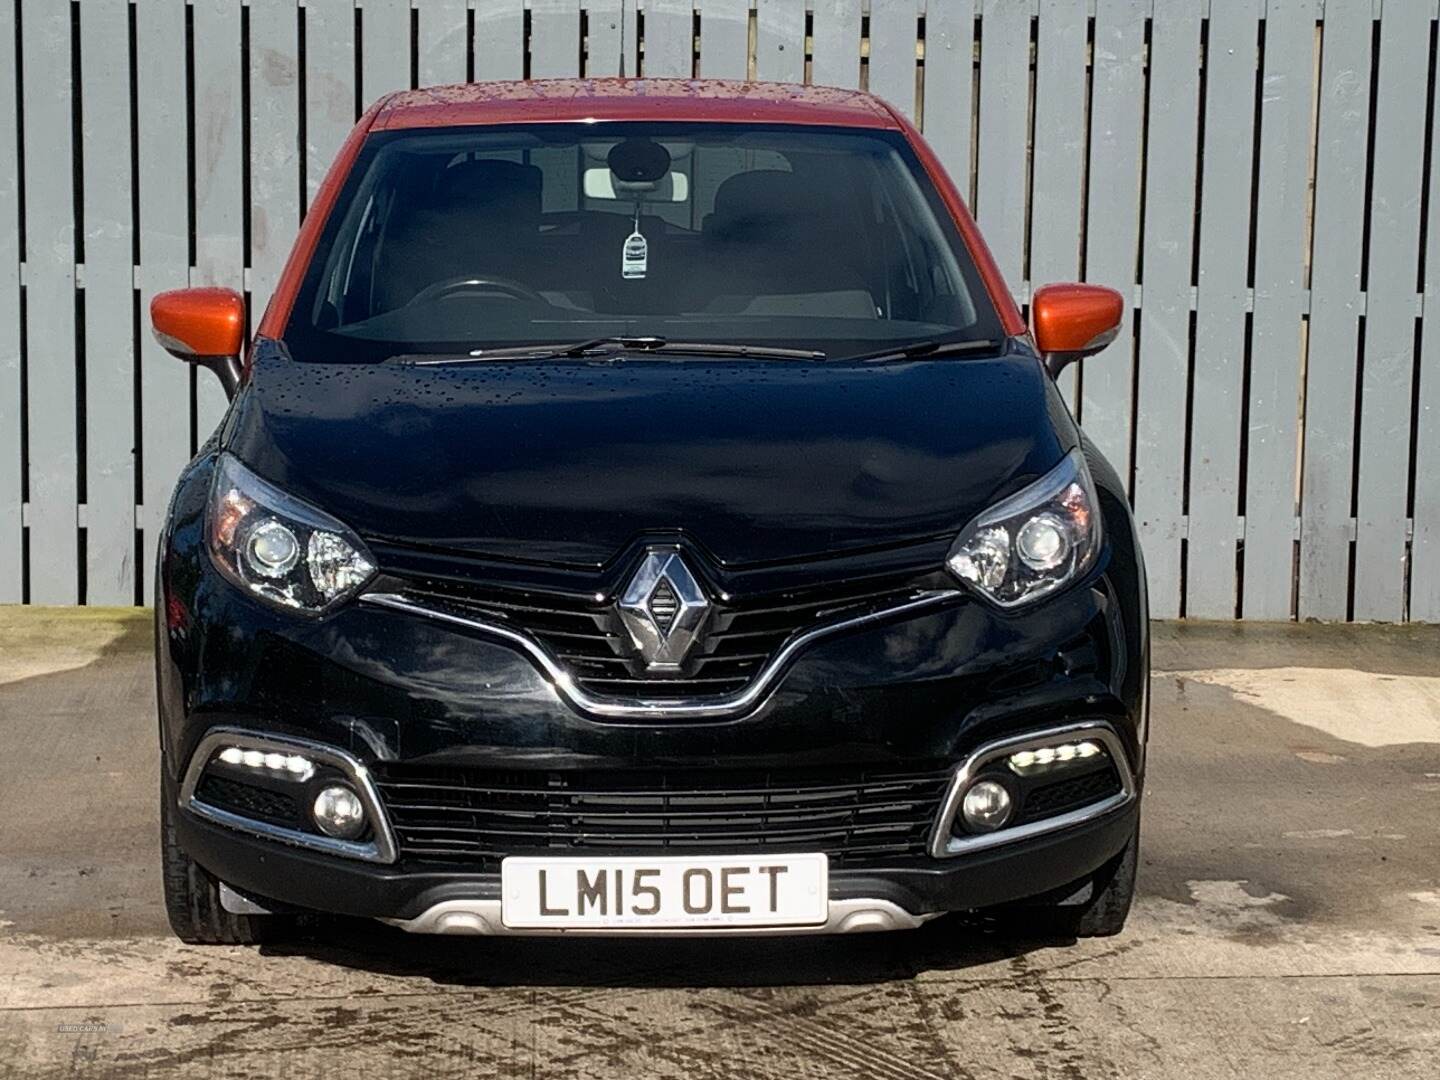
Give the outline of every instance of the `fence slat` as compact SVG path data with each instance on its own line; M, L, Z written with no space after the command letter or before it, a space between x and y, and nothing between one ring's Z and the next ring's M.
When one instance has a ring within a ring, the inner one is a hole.
M127 0L89 0L81 11L81 56L83 195L85 234L85 362L86 532L86 601L91 604L128 605L134 603L135 537L134 496L133 347L128 329L133 320L132 217L130 171L107 167L128 159L130 148L129 72L128 41L129 6Z
M305 131L306 207L313 200L334 158L356 119L355 54L355 0L305 0Z
M927 9L926 30L925 75L921 111L923 132L956 185L973 206L974 182L972 163L972 112L974 73L974 0L948 0Z
M1145 17L1150 13L1150 0L1097 0L1094 35L1085 264L1086 279L1120 289L1129 301L1136 278L1144 74L1143 67ZM1134 362L1131 312L1128 302L1117 344L1084 364L1079 374L1082 425L1123 478L1130 473Z
M691 77L693 70L693 0L648 0L645 9L644 62L642 73L647 77Z
M912 119L916 116L918 12L916 0L871 0L868 90L891 104Z
M1134 505L1147 563L1152 614L1163 617L1178 616L1181 600L1181 534L1188 377L1201 18L1198 8L1188 0L1156 0L1152 31L1150 101L1146 169L1146 209L1143 248L1143 301L1140 325Z
M1034 288L1054 281L1071 281L1079 279L1084 181L1087 21L1086 0L1042 0L1039 19L1036 63L1035 120L1029 277ZM1073 407L1078 369L1074 364L1061 375L1060 386Z
M1299 618L1342 619L1347 618L1351 540L1350 531L1357 345L1362 299L1360 288L1372 54L1372 20L1369 4L1326 4L1319 89L1309 335L1305 406L1306 428L1302 475Z
M703 77L744 80L749 76L749 30L750 0L704 0L701 6L701 44L698 70Z
M805 0L756 0L756 14L757 28L755 64L757 79L786 82L802 82L804 77L804 50Z
M28 345L28 433L31 599L38 604L74 604L78 597L77 469L73 167L73 140L71 128L71 25L69 4L28 4L22 14L22 34L27 70L40 76L27 78L23 89L26 216L26 338Z
M20 280L19 159L15 124L9 119L17 116L16 79L0 79L0 603L19 603L24 597L23 563L21 414L23 409L20 345ZM16 47L15 4L0 4L0 57L5 57L4 70L16 71Z
M524 75L525 44L524 9L523 0L489 0L474 10L473 36L474 76L477 81L509 79L521 79Z
M1354 618L1399 621L1404 614L1405 534L1415 331L1414 325L1425 109L1417 106L1415 87L1427 85L1430 5L1389 3L1383 8L1375 108L1365 342L1360 403L1360 449L1356 491L1357 527L1355 549Z
M623 6L621 0L591 0L586 6L588 20L585 47L586 51L585 72L586 77L613 77L624 73L622 66L624 41L623 32Z
M148 321L149 302L157 292L186 286L189 274L189 200L186 178L187 141L176 133L186 130L185 75L183 64L139 63L136 70L139 222L142 295L140 363L141 389L140 443L142 456L143 542L135 571L142 580L141 595L148 603L153 595L152 569L155 552L176 478L190 456L188 410L191 376L188 366L174 359L155 342ZM149 0L136 7L136 57L185 55L185 6L182 0Z
M385 94L411 88L411 11L409 0L364 0L361 10L361 97L364 108ZM508 0L487 0L486 10L503 8ZM523 40L516 47L516 55L523 55ZM477 47L476 67L480 70L480 55ZM479 35L480 18L477 12L477 39Z
M579 75L580 29L580 0L531 0L531 77L536 78L573 78Z
M417 86L431 86L465 82L467 76L468 24L466 0L415 0L415 13L417 25Z
M299 159L297 133L299 115L297 7L295 0L253 0L250 9L250 80L251 287L254 311L261 312L268 304L299 223Z
M1022 292L1026 209L1026 139L1016 134L1028 131L1029 92L1030 4L1013 0L983 0L979 116L979 136L976 214L990 248L1012 292L1018 295Z
M1429 239L1424 278L1424 314L1420 386L1417 402L1417 443L1414 464L1414 528L1409 616L1414 621L1440 622L1440 484L1433 479L1440 474L1440 242L1435 239L1440 212L1440 169L1432 163L1429 179ZM1432 147L1440 147L1440 81L1431 87Z
M1199 250L1191 436L1189 521L1185 585L1187 614L1209 618L1232 618L1236 610L1236 516L1239 504L1239 452L1246 322L1245 314L1252 176L1258 0L1212 8L1206 56L1205 132L1200 197Z
M813 15L812 48L812 80L813 84L853 89L860 85L862 13L860 0L815 0Z
M192 6L194 63L195 181L195 274L192 284L225 286L240 291L244 288L243 104L242 100L241 11L229 0L202 0ZM203 442L214 431L227 406L224 394L216 379L201 371L194 378L197 441Z
M1263 62L1261 141L1255 227L1255 279L1245 487L1245 537L1242 612L1246 618L1285 619L1290 617L1294 571L1294 522L1297 497L1297 464L1306 220L1315 36L1316 0L1268 0Z

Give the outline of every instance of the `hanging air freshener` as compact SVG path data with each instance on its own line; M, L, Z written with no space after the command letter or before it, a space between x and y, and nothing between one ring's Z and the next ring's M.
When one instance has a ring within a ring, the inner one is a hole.
M640 231L640 208L637 203L631 235L625 239L622 250L622 278L628 280L645 278L648 266L648 242Z

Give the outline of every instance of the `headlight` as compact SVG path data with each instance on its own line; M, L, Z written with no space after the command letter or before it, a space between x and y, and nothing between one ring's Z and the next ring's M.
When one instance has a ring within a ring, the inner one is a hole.
M319 613L358 591L373 575L376 569L362 541L348 528L325 513L289 495L254 474L227 453L219 458L211 494L206 532L209 549L215 564L227 578L247 591L277 606L312 613Z
M1100 548L1100 518L1094 486L1081 452L1077 447L1048 475L978 516L961 532L946 561L951 572L1000 606L1015 607L1055 591L1089 570Z

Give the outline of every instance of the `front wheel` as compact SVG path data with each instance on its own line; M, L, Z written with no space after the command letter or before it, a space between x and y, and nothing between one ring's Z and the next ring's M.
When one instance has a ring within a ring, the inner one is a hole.
M175 810L161 783L161 845L163 889L166 912L173 931L183 941L190 944L256 944L283 939L293 928L294 918L284 915L253 915L235 914L224 909L220 900L219 880L194 861L179 844L174 825Z
M1108 937L1120 933L1126 922L1135 893L1138 861L1139 825L1137 821L1134 833L1123 851L1094 873L1088 883L1092 887L1088 898L1077 904L1046 904L1034 902L1007 907L994 912L1002 932L1020 937L1040 936L1066 938ZM1086 884L1083 880L1064 892L1073 893Z

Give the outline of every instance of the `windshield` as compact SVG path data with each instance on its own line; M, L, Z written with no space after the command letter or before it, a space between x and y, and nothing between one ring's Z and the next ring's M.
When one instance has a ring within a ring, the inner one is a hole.
M829 128L666 123L614 123L406 130L369 138L324 229L284 337L292 356L301 361L366 362L428 354L465 356L491 349L633 337L825 353L829 358L866 354L913 342L999 340L1001 329L963 242L911 149L899 133Z

